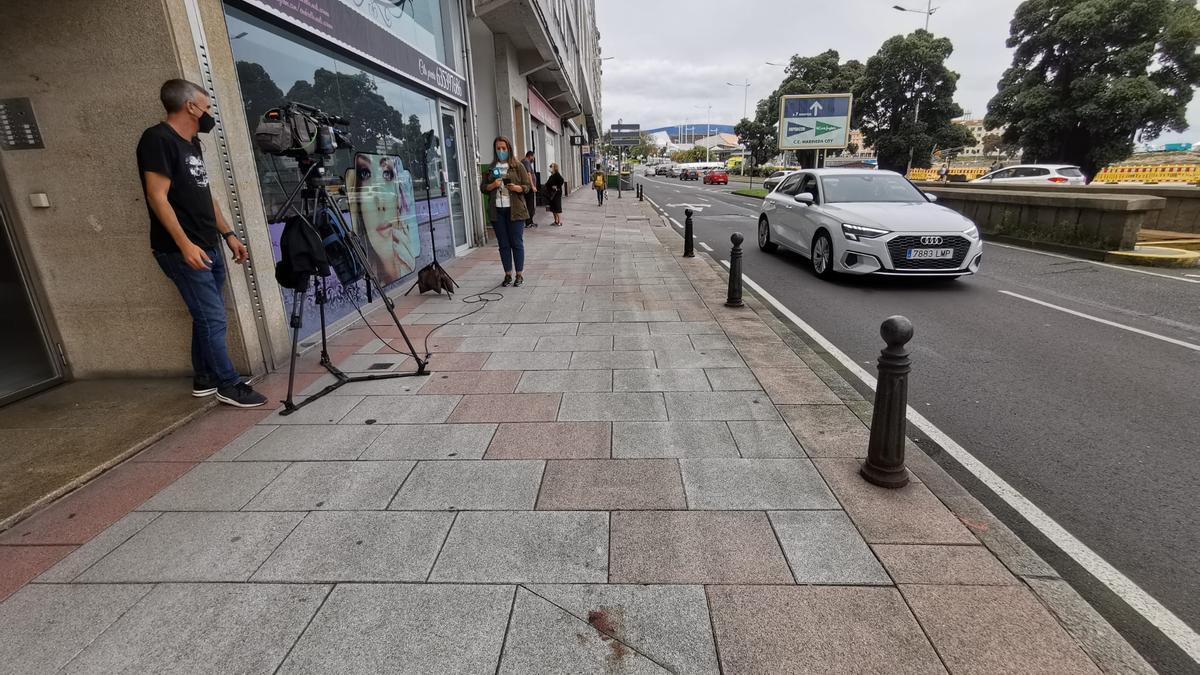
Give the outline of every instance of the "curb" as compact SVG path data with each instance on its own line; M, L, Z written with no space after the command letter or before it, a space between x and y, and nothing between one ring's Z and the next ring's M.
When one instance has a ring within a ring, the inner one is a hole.
M928 451L906 436L907 465L934 495L973 533L983 546L1028 587L1093 662L1104 672L1141 673L1157 672L1102 615L1098 612L1048 563L931 457ZM852 376L818 344L796 330L751 288L743 286L743 299L746 306L768 325L869 428L873 405L852 384ZM722 277L728 279L728 270L709 253L697 250L697 257L703 255L708 265ZM681 240L683 234L667 228Z

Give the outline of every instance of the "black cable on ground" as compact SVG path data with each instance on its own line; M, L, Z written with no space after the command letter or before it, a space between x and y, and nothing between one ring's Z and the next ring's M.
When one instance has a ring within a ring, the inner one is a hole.
M423 350L427 359L430 354L428 346L429 337L439 329L456 321L465 318L483 310L490 302L498 302L504 298L503 294L495 290L503 286L497 285L492 289L462 297L460 301L466 304L481 304L478 308L464 314L455 316L442 323L438 324L425 335L423 341ZM382 338L370 323L362 311L358 302L351 297L351 302L367 327L383 344L397 354L408 354L397 349L386 339Z

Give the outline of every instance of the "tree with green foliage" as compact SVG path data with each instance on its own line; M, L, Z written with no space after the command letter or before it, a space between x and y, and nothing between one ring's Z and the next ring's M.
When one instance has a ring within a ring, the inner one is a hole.
M982 151L985 156L990 156L998 151L1000 148L1002 140L1000 135L995 133L987 133L981 140Z
M735 133L745 148L753 167L761 166L770 160L777 152L777 127L756 120L742 119L735 127Z
M672 161L676 163L692 163L705 161L706 151L704 147L696 146L690 149L677 151L671 154Z
M1005 126L1004 142L1023 148L1025 161L1077 163L1089 176L1110 163L1129 157L1136 142L1153 140L1166 131L1186 130L1185 111L1200 81L1200 13L1193 0L1027 0L1018 7L1012 20L1007 46L1014 49L1013 63L999 81L998 92L988 105L987 128Z
M857 155L859 148L857 144L853 142L849 142L846 147L845 154L851 156Z
M853 125L863 131L865 142L876 151L880 168L904 171L911 157L913 167L930 167L930 157L934 147L953 148L974 144L974 138L967 127L951 122L963 114L961 107L953 101L959 75L946 67L945 62L954 49L949 38L939 38L924 30L918 30L908 35L897 35L885 41L876 54L869 59L854 89Z

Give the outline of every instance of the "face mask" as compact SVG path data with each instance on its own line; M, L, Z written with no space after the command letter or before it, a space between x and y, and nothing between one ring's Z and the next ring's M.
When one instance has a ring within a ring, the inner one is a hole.
M214 118L207 111L203 111L197 121L199 126L198 129L199 133L209 133L214 128L216 123Z
M497 158L501 161L506 161L509 157L509 152L506 150L498 150L496 153Z

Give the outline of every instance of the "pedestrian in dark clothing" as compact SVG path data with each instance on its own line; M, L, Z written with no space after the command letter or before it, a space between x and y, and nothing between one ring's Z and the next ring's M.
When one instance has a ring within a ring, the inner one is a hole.
M606 178L601 165L596 165L593 175L592 184L597 194L598 206L602 206L605 194Z
M137 163L149 213L151 249L159 267L177 287L192 318L191 360L194 373L192 395L199 398L214 395L220 403L245 408L265 405L267 398L243 382L228 354L226 342L227 318L223 292L227 269L220 243L225 243L235 264L245 264L249 253L214 201L197 133L209 133L216 124L210 113L210 98L202 87L186 80L172 79L162 85L159 98L166 111L166 120L145 130L137 146Z
M501 260L505 275L501 285L522 286L524 261L523 226L529 215L523 195L532 190L532 181L522 164L511 157L511 143L502 135L493 140L494 161L492 166L483 170L480 187L482 192L488 196L488 216L496 234ZM515 282L512 275L514 268L516 273Z
M553 214L554 220L553 225L557 226L561 226L562 201L565 191L565 181L559 172L559 166L555 163L551 163L550 168L551 174L544 185L546 189L546 195L548 202L548 210Z
M537 227L534 217L536 213L536 194L538 190L537 182L535 154L533 151L528 151L521 163L530 177L533 189L525 194L525 200L529 218L525 227Z

